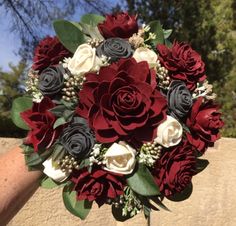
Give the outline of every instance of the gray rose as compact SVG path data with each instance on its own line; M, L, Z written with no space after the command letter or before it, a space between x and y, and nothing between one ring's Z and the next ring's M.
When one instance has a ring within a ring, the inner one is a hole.
M86 120L79 117L75 117L77 118L74 118L73 122L68 125L63 131L59 141L63 146L68 153L73 156L77 159L82 159L88 156L92 149L94 145L95 141L93 134L92 134L90 129L87 124Z
M96 52L99 57L100 57L103 55L110 58L110 61L113 62L118 60L121 58L126 58L130 57L133 53L133 51L129 42L124 40L125 39L117 38L110 38L108 39L107 39L101 44L97 47Z
M168 105L170 112L171 115L176 118L181 118L185 117L191 108L192 106L193 101L192 100L192 96L190 92L183 81L175 80L173 81L172 81L169 89L167 95Z
M64 83L64 79L63 74L65 73L64 68L60 65L58 66L52 66L45 69L40 73L39 78L39 82L38 87L41 93L45 96L52 96L59 93L63 87Z

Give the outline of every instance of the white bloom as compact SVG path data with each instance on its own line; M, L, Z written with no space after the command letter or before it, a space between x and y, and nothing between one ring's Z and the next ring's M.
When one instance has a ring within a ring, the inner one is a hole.
M61 169L58 169L53 166L52 158L50 157L45 161L43 162L44 170L44 174L45 174L52 179L57 182L62 182L68 178L69 174L64 172L63 173Z
M130 146L124 142L120 142L118 143L113 143L111 147L109 148L108 149L104 156L104 159L106 163L106 167L104 167L105 170L110 171L115 173L126 174L131 174L135 166L136 161L135 159L136 151Z
M145 47L140 47L136 49L133 55L133 56L136 60L137 62L146 61L147 61L150 67L151 68L156 67L158 58L158 55L153 51Z
M167 117L166 121L165 121L158 126L157 131L157 137L153 140L155 141L163 146L168 148L168 147L177 145L181 140L182 138L183 129L181 125L177 120L170 116L167 116Z
M96 56L96 49L91 47L89 44L83 44L79 46L73 56L69 61L67 65L71 73L75 75L81 75L88 72L93 71L97 71L99 70L101 65L102 65L102 61Z

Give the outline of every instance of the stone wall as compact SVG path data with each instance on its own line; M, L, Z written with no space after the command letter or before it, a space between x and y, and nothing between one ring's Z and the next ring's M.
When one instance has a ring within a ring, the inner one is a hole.
M215 144L215 148L209 148L205 156L210 162L209 166L200 174L193 178L193 192L191 196L188 200L181 202L171 202L165 199L164 203L172 212L167 212L163 210L151 213L150 225L155 226L236 226L236 139L227 138L223 138ZM69 213L65 208L62 201L61 189L46 190L39 188L33 196L13 219L8 225L11 226L37 226L41 225L48 226L104 226L120 226L124 225L143 226L148 225L142 213L136 216L132 219L124 223L116 222L111 215L109 206L104 206L100 209L94 206L86 220L82 221ZM21 142L18 140L0 138L0 153L8 150Z

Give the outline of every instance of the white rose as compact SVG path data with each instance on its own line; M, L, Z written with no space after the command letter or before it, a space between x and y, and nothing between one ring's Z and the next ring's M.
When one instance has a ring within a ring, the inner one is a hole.
M105 170L110 171L115 173L126 174L131 174L135 166L136 161L135 157L136 153L135 149L134 149L130 146L124 142L121 142L117 143L113 143L112 145L107 151L104 156L105 161L106 163L106 167L104 167Z
M76 75L80 75L91 71L97 71L99 70L102 63L102 62L96 55L96 49L87 44L83 44L79 46L73 56L69 61L68 64L68 68L72 74Z
M137 62L146 61L147 61L150 67L151 68L156 67L157 63L158 55L153 51L147 48L143 47L140 47L136 49L133 55L133 56L136 60Z
M52 179L57 182L62 182L66 179L68 178L69 174L62 171L63 170L58 169L53 166L52 158L50 157L45 161L43 162L44 170L44 174L45 174Z
M181 125L177 120L170 116L167 116L167 117L166 121L165 121L158 126L157 131L157 137L153 140L155 141L163 146L168 148L168 147L177 145L181 140L182 138L183 129Z

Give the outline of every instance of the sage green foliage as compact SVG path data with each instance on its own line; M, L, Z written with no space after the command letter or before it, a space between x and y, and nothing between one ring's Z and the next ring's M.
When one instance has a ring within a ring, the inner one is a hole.
M137 169L134 172L134 173L127 177L127 183L130 187L132 190L141 195L145 196L149 196L160 195L160 192L158 187L154 180L154 179L147 167L144 164L140 163L139 164L135 164L137 165Z
M53 188L65 186L67 183L67 182L62 183L58 183L51 179L50 177L44 176L40 182L40 186L43 188L48 189L53 189Z
M12 121L13 121L15 125L22 129L27 130L29 130L29 128L23 120L20 115L20 113L26 110L31 108L32 106L32 98L25 96L21 97L19 97L14 100L12 105L11 114Z
M173 33L170 37L171 42L175 40L189 42L193 48L201 54L206 66L206 72L209 82L214 84L215 88L214 90L218 95L217 100L221 106L223 117L225 124L222 134L223 136L236 137L236 29L235 16L236 8L236 4L234 0L208 0L175 1L169 0L152 0L148 1L144 0L126 0L122 8L128 9L131 14L136 14L140 18L140 22L147 22L154 20L160 20L164 29L173 29ZM120 9L119 5L113 10L116 11Z
M63 190L63 198L64 204L67 209L69 212L83 220L86 218L89 213L92 206L92 202L85 200L78 201L76 198L76 191L74 191L72 190L73 186L73 184L69 184L71 185L66 185Z

